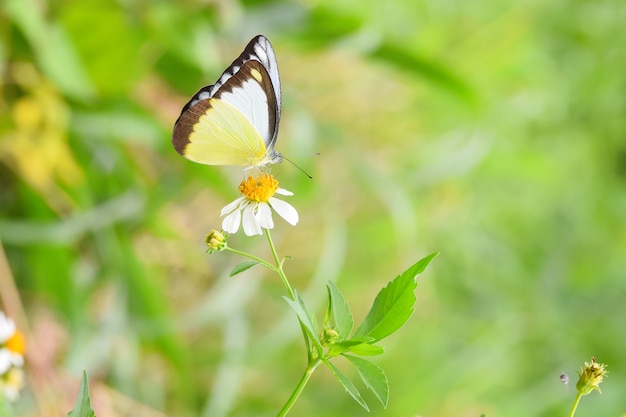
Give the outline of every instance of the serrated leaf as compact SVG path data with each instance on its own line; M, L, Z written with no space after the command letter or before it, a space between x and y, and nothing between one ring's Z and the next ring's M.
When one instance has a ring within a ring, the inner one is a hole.
M423 271L438 253L434 253L422 259L387 284L378 294L369 312L364 321L355 332L354 337L372 337L374 341L378 341L388 336L398 330L411 317L416 298L414 292L417 286L415 277Z
M317 328L316 322L314 317L310 315L302 299L297 291L294 292L295 301L287 297L283 297L287 302L291 308L295 311L301 323L304 325L308 332L311 339L315 341L316 345L321 349L321 343L319 339L319 332Z
M348 305L342 293L338 289L332 281L329 281L327 285L329 297L329 302L335 326L341 340L348 338L353 327L353 318Z
M365 410L369 411L369 408L366 403L361 396L360 393L354 384L329 361L324 359L324 362L333 374L345 389L359 405L361 405Z
M91 407L88 381L87 374L84 370L82 381L80 386L78 395L77 399L75 403L74 409L67 414L68 417L95 417L95 412Z
M245 261L236 265L230 273L228 277L232 277L249 269L255 266L260 263L257 261Z
M355 367L361 378L367 387L372 390L375 395L386 409L388 403L389 395L389 387L387 378L383 370L375 364L364 359L348 355L344 355Z

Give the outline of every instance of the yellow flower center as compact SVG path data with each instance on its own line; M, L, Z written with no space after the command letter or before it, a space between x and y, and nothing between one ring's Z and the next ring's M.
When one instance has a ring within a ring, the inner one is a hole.
M260 202L267 202L269 198L273 196L278 188L278 181L272 176L266 173L256 178L250 176L242 181L238 188L239 192L251 201Z
M17 329L12 336L6 341L6 348L11 351L20 355L24 355L26 347L25 339L22 333Z

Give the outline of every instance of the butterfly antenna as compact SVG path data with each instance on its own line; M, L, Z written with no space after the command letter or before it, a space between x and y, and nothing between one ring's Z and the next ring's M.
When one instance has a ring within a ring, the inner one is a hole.
M312 179L312 176L307 173L306 171L289 159L284 156L282 156L282 158L290 163L299 170L303 173L310 179ZM319 156L319 153L318 154Z

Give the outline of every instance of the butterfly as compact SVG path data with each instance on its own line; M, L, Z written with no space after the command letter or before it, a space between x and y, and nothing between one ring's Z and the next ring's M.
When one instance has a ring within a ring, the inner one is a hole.
M199 163L211 165L236 165L250 167L260 167L281 162L284 157L273 148L276 142L281 113L281 92L279 75L275 53L268 39L259 34L251 40L237 59L228 67L214 84L201 88L184 107L174 126L172 138L173 145L177 152L189 160Z

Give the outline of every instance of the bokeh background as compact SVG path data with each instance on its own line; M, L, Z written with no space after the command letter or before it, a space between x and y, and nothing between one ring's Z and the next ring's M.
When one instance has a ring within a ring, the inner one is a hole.
M279 63L285 102L277 149L313 176L311 181L288 162L272 168L302 218L295 228L277 219L274 237L280 254L293 257L285 267L295 286L321 318L327 280L336 280L360 322L380 287L418 259L436 250L442 253L419 279L416 312L405 328L385 341L386 354L374 360L386 371L391 387L390 405L385 411L363 385L358 385L373 410L368 415L344 391L325 368L319 368L290 415L299 416L564 416L574 400L576 372L593 355L610 368L602 393L583 398L579 416L617 416L626 413L624 367L626 356L626 29L626 3L618 0L490 1L418 0L222 1L3 0L0 11L0 252L1 306L28 333L27 386L15 408L23 416L65 415L73 403L82 370L89 372L97 416L274 416L288 397L306 363L296 319L281 297L286 293L276 277L258 267L231 279L227 273L241 260L229 253L205 254L204 234L220 226L219 209L236 197L241 168L200 166L181 158L170 145L171 129L183 105L199 87L213 82L253 36L262 32L272 41ZM231 246L269 257L264 238L231 237ZM569 388L558 381L563 371L571 376Z

